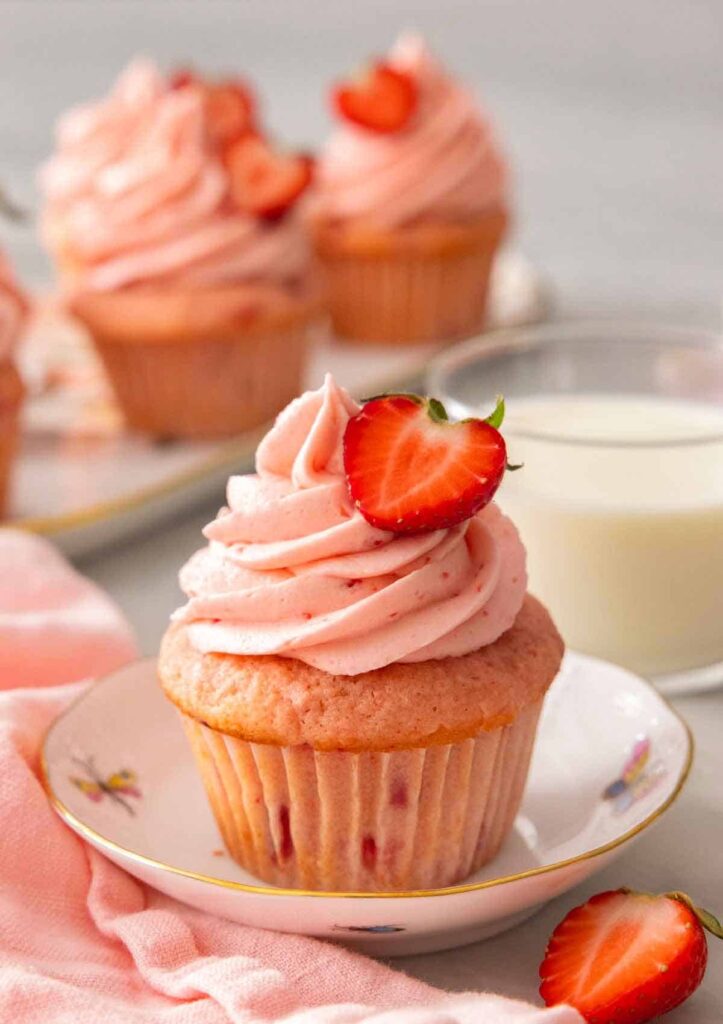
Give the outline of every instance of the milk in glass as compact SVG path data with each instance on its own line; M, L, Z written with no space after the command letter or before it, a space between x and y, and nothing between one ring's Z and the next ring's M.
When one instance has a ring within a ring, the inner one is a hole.
M547 603L568 645L654 676L723 661L723 408L651 396L563 395L510 399L504 428L511 462L525 462L521 471L508 473L498 494L499 503L518 525L527 548L531 590Z

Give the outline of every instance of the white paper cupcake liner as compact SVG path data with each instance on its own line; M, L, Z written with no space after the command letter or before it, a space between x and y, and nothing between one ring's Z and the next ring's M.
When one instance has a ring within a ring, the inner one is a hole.
M213 729L186 715L181 716L216 819L230 854L251 874L280 887L335 891L387 891L436 888L456 884L495 857L512 826L522 797L542 701L525 708L513 724L457 743L391 752L320 752L307 747L282 747L246 742Z
M492 264L507 227L507 215L502 211L495 211L466 227L440 225L435 233L417 235L414 230L382 233L381 237L361 238L319 226L316 234L317 252L326 282L329 307L335 335L356 341L385 342L392 344L455 340L476 334L482 329L485 317Z
M292 327L261 336L240 335L224 339L162 343L140 339L132 343L97 337L93 338L128 426L132 429L159 437L217 437L232 436L268 422L300 391L307 345L306 321Z

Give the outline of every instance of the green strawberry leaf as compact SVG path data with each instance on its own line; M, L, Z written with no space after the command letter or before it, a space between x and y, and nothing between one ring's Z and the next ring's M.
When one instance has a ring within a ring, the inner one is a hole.
M435 422L448 422L448 416L444 405L438 400L434 398L429 398L427 401L427 408L429 417Z
M695 915L704 929L717 938L723 939L723 926L713 914L703 908L697 906L687 894L679 891L674 891L666 894L669 898L677 900L689 908Z
M496 401L496 405L493 411L484 421L496 429L500 428L504 420L505 414L505 403L503 395L498 395Z

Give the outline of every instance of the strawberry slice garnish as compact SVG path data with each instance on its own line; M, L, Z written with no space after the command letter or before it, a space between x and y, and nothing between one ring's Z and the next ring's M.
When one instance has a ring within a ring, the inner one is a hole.
M489 419L469 419L455 423L450 422L441 401L409 394L380 396L366 402L359 413L348 421L344 437L344 467L352 500L367 521L376 527L398 533L420 533L453 526L471 517L491 500L500 483L506 467L506 444L498 429L504 413L502 399Z
M200 90L204 100L208 131L212 140L223 151L239 139L256 131L256 100L251 88L240 78L231 78L215 81L205 79L189 67L180 67L173 71L169 78L169 86L174 90L193 88Z
M414 78L382 61L376 61L358 77L337 85L332 92L332 101L337 112L345 119L374 132L382 134L396 132L406 125L416 110L418 99L418 89Z
M175 69L169 74L169 85L172 90L177 90L186 88L192 85L199 85L200 81L192 68L183 66Z
M713 916L699 908L683 893L655 895L620 889L599 894L570 912L553 933L540 969L542 981L540 992L547 1006L564 1003L574 1006L589 1024L641 1024L669 1011L689 997L701 982L707 965L707 944L704 929L723 939L723 928Z
M256 127L256 105L255 98L250 88L240 79L229 79L215 83L207 83L204 90L209 130L214 141L223 149L249 134L254 132Z
M237 141L226 153L226 163L230 178L230 195L237 208L251 214L269 219L279 218L298 199L312 180L314 164L312 158L303 154L288 154L276 152L264 139L250 136Z

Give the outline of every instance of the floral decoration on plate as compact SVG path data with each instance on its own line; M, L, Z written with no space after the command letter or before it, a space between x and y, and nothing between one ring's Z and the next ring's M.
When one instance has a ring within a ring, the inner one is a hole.
M93 756L86 758L74 758L75 763L84 771L85 776L69 776L70 782L92 801L97 803L103 801L106 796L113 802L121 806L133 817L136 813L134 808L127 798L141 799L142 793L138 785L138 775L131 770L123 768L105 777L96 769Z

